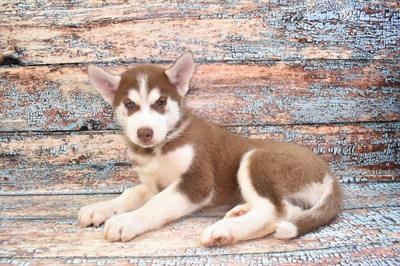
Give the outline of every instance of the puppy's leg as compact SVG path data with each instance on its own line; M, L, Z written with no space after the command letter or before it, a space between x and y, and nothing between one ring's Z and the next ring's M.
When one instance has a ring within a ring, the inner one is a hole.
M204 246L209 246L230 244L243 240L259 238L269 234L276 230L276 223L278 220L278 214L275 204L270 199L260 196L254 188L251 180L252 176L249 170L252 152L248 152L242 159L238 173L238 179L242 194L246 202L245 204L236 207L227 213L226 217L204 230L200 238L200 243Z
M152 230L157 229L170 222L193 212L211 201L211 197L210 197L199 203L194 203L184 194L179 191L179 182L176 182L153 197L142 207L134 211L115 216L108 220L105 225L104 235L105 239L111 242L121 240L125 242L145 232Z
M118 197L112 200L101 202L95 203L87 206L80 209L78 220L81 227L86 227L92 225L98 226L104 222L112 216L137 209L144 205L150 198L156 194L148 185L144 184L139 185L134 187L126 190Z
M273 204L270 203L269 200L265 200L260 207L254 207L244 215L233 217L225 218L204 230L200 238L200 242L202 246L217 246L236 243L236 242L251 239L260 238L273 232L277 229L273 219L275 211Z
M235 207L231 210L227 212L224 218L229 218L236 217L244 215L251 209L251 205L248 203L244 203L246 204L242 204Z

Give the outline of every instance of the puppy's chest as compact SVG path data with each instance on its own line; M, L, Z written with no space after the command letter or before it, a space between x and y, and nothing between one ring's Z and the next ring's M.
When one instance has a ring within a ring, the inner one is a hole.
M161 151L157 151L154 155L150 155L142 156L128 151L128 156L134 165L134 171L137 172L140 178L142 183L152 184L156 186L166 187L179 178L187 171L192 163L195 153L193 146L189 144L187 144L172 151L165 153L161 153Z

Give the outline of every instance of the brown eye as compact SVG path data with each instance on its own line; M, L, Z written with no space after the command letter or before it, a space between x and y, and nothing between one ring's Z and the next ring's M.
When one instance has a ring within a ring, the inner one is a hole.
M131 109L135 107L135 103L131 101L126 103L125 104L126 108Z
M156 104L158 107L162 107L165 106L166 102L166 100L160 99L156 102Z

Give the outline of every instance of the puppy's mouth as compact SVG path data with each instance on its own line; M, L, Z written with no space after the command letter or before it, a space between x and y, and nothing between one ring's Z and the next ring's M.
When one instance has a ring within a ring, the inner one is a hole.
M143 148L151 148L155 147L158 143L157 142L149 141L148 142L138 141L139 142L135 142L135 144Z

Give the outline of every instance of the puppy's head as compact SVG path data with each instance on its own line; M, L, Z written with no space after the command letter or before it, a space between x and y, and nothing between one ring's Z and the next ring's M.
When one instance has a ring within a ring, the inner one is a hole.
M117 118L129 139L135 144L141 147L146 148L153 147L162 142L170 131L172 130L181 118L181 114L180 107L182 99L187 92L190 79L194 71L194 63L191 51L187 51L178 59L173 66L168 69L164 69L160 67L148 65L141 65L127 70L120 76L111 74L98 67L92 65L88 67L89 77L93 86L98 90L106 102L113 106Z

